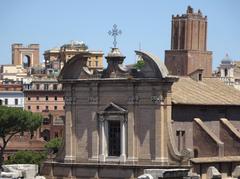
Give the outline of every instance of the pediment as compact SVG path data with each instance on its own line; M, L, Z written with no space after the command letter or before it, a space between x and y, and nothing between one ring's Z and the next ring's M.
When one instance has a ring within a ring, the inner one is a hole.
M102 111L109 112L127 112L127 110L123 108L112 102Z

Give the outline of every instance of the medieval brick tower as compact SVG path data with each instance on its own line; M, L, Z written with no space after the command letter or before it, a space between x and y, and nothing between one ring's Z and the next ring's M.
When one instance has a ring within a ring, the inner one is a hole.
M25 68L32 67L39 65L39 44L31 44L27 46L23 46L22 44L12 44L12 64L15 65L21 65Z
M176 75L183 76L188 75L195 71L199 69L203 69L203 76L207 77L211 76L212 72L212 52L207 50L207 17L202 15L201 11L199 10L195 13L192 7L188 6L186 13L181 16L177 15L178 16L172 16L172 20L171 43L171 50L165 50L165 63L168 69L171 74Z

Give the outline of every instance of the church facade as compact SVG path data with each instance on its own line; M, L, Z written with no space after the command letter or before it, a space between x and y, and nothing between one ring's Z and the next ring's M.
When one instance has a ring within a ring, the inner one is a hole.
M165 65L156 57L148 53L140 51L135 52L144 60L144 67L140 69L126 67L122 64L125 57L120 53L119 49L113 48L106 58L109 66L102 72L92 72L88 70L87 64L88 54L75 56L65 65L60 75L59 79L63 86L66 101L65 144L61 153L53 163L45 163L44 174L49 175L54 178L62 177L97 178L136 178L143 173L143 169L156 168L178 168L184 167L184 157L176 150L171 125L171 87L173 83L177 78L169 75Z

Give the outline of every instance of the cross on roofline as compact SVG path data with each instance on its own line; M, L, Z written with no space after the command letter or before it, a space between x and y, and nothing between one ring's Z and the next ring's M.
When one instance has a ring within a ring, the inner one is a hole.
M117 30L117 25L115 24L114 23L113 27L114 28L107 33L111 36L113 36L114 40L113 42L114 48L116 48L117 42L116 38L117 36L122 34L122 31L118 29Z

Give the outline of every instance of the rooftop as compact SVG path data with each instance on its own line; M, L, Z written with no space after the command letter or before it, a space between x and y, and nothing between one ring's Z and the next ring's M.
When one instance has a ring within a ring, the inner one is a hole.
M172 98L172 102L175 104L197 105L240 105L240 91L236 89L233 87L225 85L224 82L219 79L215 78L203 78L202 81L196 81L192 79L189 77L180 77L178 81L173 84L172 93L173 93Z

